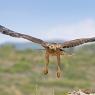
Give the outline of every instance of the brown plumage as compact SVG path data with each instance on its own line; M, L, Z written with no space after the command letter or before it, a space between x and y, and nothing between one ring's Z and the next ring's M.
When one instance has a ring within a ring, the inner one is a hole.
M90 42L94 42L95 41L95 37L89 38L85 38L77 39L69 41L67 41L63 43L51 43L51 44L47 42L37 38L27 35L15 32L9 29L5 28L5 27L0 25L0 32L3 34L8 35L13 37L22 38L29 40L35 43L41 44L45 49L46 50L45 54L46 64L44 70L44 74L47 74L48 72L49 57L49 55L56 56L57 56L57 76L59 79L61 70L60 67L60 55L64 55L63 47L64 48L68 48L73 47L86 43Z

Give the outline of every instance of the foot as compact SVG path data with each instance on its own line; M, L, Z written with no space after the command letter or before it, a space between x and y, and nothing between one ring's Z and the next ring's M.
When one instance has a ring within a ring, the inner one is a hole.
M48 69L44 69L44 74L47 75L48 73Z
M58 71L57 74L57 78L60 78L61 74L62 73Z

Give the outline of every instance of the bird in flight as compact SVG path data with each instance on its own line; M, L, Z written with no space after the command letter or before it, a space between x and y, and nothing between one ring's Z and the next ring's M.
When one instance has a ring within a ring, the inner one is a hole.
M50 55L58 57L57 58L57 73L56 74L58 78L60 77L61 73L60 57L60 56L65 54L65 51L62 49L67 48L74 47L82 44L90 42L94 42L95 41L95 37L89 38L82 38L69 41L67 41L63 43L50 43L34 37L24 34L18 33L7 28L1 25L0 26L0 33L14 37L27 39L28 40L34 42L34 43L38 43L39 44L45 48L45 57L46 63L44 69L44 74L48 74L48 70L49 58Z

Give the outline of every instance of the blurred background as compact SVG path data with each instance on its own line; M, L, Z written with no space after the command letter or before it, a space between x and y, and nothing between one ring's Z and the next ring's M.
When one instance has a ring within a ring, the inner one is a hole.
M77 89L84 89L89 88L87 89L95 88L95 72L94 74L95 68L95 43L86 44L78 47L67 49L64 50L68 53L73 54L73 56L61 56L61 60L62 72L61 78L59 79L56 78L56 58L51 56L50 60L49 69L49 73L46 77L43 73L43 68L45 64L44 53L45 51L40 49L43 49L40 45L32 43L26 40L22 39L13 38L2 34L0 34L0 95L63 95L64 93L65 92ZM14 31L34 36L50 42L63 42L69 40L86 37L95 37L95 1L93 0L38 0L26 0L28 1L22 0L0 0L0 24Z
M62 72L61 78L58 79L56 76L56 68L57 64L56 59L55 57L51 57L50 60L49 69L49 73L48 75L44 75L43 72L43 68L45 64L44 55L44 51L36 49L26 48L26 49L16 48L15 45L11 44L4 44L0 46L0 94L3 95L46 95L63 95L63 93L69 91L77 89L90 89L95 88L95 52L94 54L95 48L95 44L86 45L82 47L70 49L66 50L66 51L71 53L74 54L74 55L70 57L66 56L61 56L61 60ZM28 46L27 42L26 45Z

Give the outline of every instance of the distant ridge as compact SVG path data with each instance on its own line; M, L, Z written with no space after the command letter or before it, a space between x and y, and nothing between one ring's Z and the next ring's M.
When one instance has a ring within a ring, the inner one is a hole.
M35 43L27 42L7 42L0 45L0 46L5 45L13 45L16 49L20 50L31 49L42 49L44 48L40 45ZM65 41L61 40L49 40L46 42L52 43L56 42L57 43L61 43Z
M14 42L7 42L0 45L0 46L7 45L12 45L18 50L33 49L42 49L41 45L35 44L36 43L27 42L23 43L25 42L20 43L18 42L12 43Z

